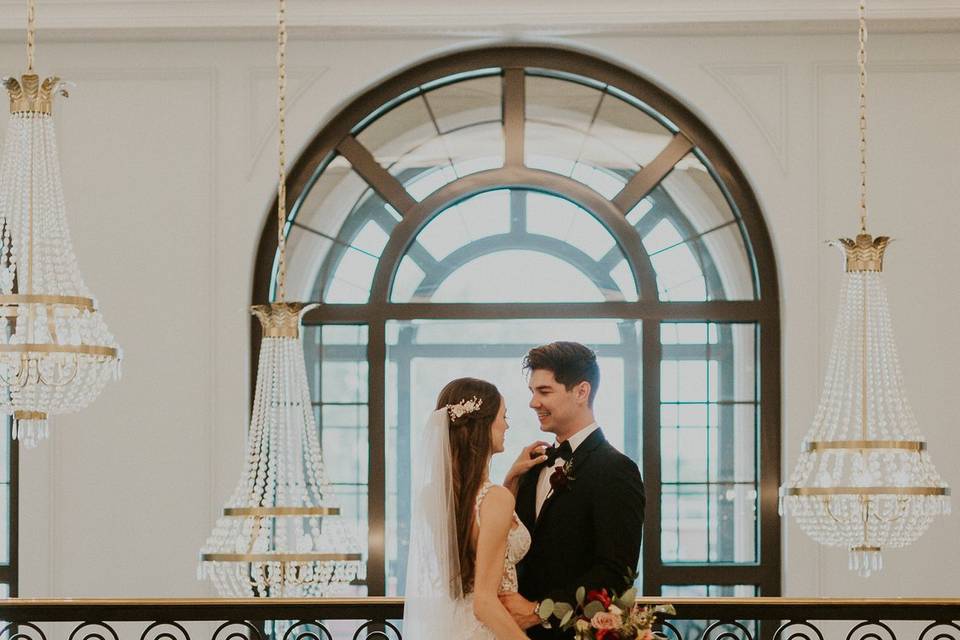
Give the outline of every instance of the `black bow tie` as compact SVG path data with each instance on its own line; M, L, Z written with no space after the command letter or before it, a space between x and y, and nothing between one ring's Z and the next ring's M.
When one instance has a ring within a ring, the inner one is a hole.
M565 441L558 446L547 446L544 452L547 457L546 465L553 466L558 458L568 461L571 460L573 452L569 441Z

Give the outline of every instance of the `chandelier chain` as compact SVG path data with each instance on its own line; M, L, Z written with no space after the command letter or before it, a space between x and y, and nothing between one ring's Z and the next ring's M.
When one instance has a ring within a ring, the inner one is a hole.
M285 253L285 238L284 229L287 215L286 208L286 93L287 81L286 58L287 31L286 24L286 0L278 0L278 47L277 56L278 78L278 150L279 172L278 197L278 233L277 237L278 251L278 263L276 301L283 302L285 298L286 258Z
M32 72L34 65L35 35L35 0L28 0L27 23L27 61L28 71Z
M867 179L866 112L866 91L867 87L866 64L866 49L867 31L865 14L866 10L866 0L861 0L859 4L859 29L858 33L859 47L858 57L859 77L859 98L858 102L859 108L859 132L860 174L859 197L861 233L866 233L867 206L866 201Z

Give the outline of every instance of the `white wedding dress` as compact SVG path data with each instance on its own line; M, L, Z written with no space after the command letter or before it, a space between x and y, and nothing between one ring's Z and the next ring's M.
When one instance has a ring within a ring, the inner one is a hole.
M515 513L513 515L514 525L508 533L504 563L504 568L498 593L518 592L518 580L516 566L529 550L531 542L531 535ZM466 640L496 640L493 632L480 622L475 616L473 610L473 594L471 593L459 600L456 612L457 624L458 629L463 629L457 637ZM475 507L477 525L480 526L480 507L484 498L493 484L487 481L480 490L477 497Z
M449 417L445 408L431 413L418 447L413 449L416 458L411 465L411 511L403 625L403 636L409 640L495 640L494 634L477 619L473 612L473 594L463 594L461 586L455 510L456 500L453 485L453 468L449 438ZM516 592L518 588L516 565L530 549L531 535L514 513L514 524L508 533L499 593ZM493 484L487 480L478 493L475 504L476 523L480 526L480 506Z

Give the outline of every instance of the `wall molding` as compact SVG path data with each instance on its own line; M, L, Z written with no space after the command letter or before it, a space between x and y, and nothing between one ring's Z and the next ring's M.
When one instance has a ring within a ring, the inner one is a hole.
M207 131L209 182L207 186L210 210L208 218L208 258L211 262L206 286L211 290L208 299L212 305L216 297L216 224L219 201L217 161L217 147L218 69L210 66L190 67L117 67L70 68L64 69L63 77L78 85L71 95L82 100L84 82L122 82L126 80L158 82L204 81L209 94L207 108L196 111L207 115ZM76 594L65 594L62 567L66 564L60 539L70 534L59 518L61 503L66 502L70 492L65 492L59 473L64 463L61 440L52 428L50 440L40 446L50 446L51 459L48 512L46 516L49 523L48 589L50 598ZM214 459L214 433L216 425L216 398L213 392L217 370L215 366L215 348L216 310L212 307L206 312L210 320L208 330L212 331L209 350L209 367L210 401L208 407L210 414L205 433L209 461ZM210 485L207 492L212 493L213 481L216 470L212 463L208 473ZM62 135L63 124L57 124L58 137ZM40 513L32 513L28 517L40 517ZM211 527L215 519L211 508ZM95 426L87 424L86 429L94 430ZM26 515L22 505L21 518ZM21 556L20 563L23 568L24 561ZM21 570L21 585L24 574Z
M248 75L248 143L250 163L246 179L251 179L258 163L265 153L269 142L276 140L278 129L276 110L276 94L277 72L276 67L256 67L250 69ZM329 66L307 67L288 67L288 96L287 101L288 121L288 130L290 125L290 116L300 99L313 88L323 75L329 70ZM270 107L267 118L261 109L263 101L259 99L258 85L265 80L269 83Z
M789 167L788 151L789 147L788 124L788 72L787 65L783 63L758 63L754 64L705 64L701 67L712 77L737 101L757 127L779 163L782 172L785 176ZM763 107L755 103L749 92L739 80L751 77L762 77L770 79L770 86L765 89L776 93L776 114L763 114Z

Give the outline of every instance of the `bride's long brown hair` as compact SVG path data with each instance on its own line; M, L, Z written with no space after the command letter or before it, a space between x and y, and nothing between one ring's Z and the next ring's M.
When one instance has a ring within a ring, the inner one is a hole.
M461 585L464 594L473 592L476 549L471 535L475 514L475 500L487 472L487 465L493 450L491 427L499 411L502 400L501 395L496 386L486 381L474 378L459 378L450 382L441 390L437 402L436 410L476 398L481 401L480 408L475 411L457 416L448 411L457 537Z

